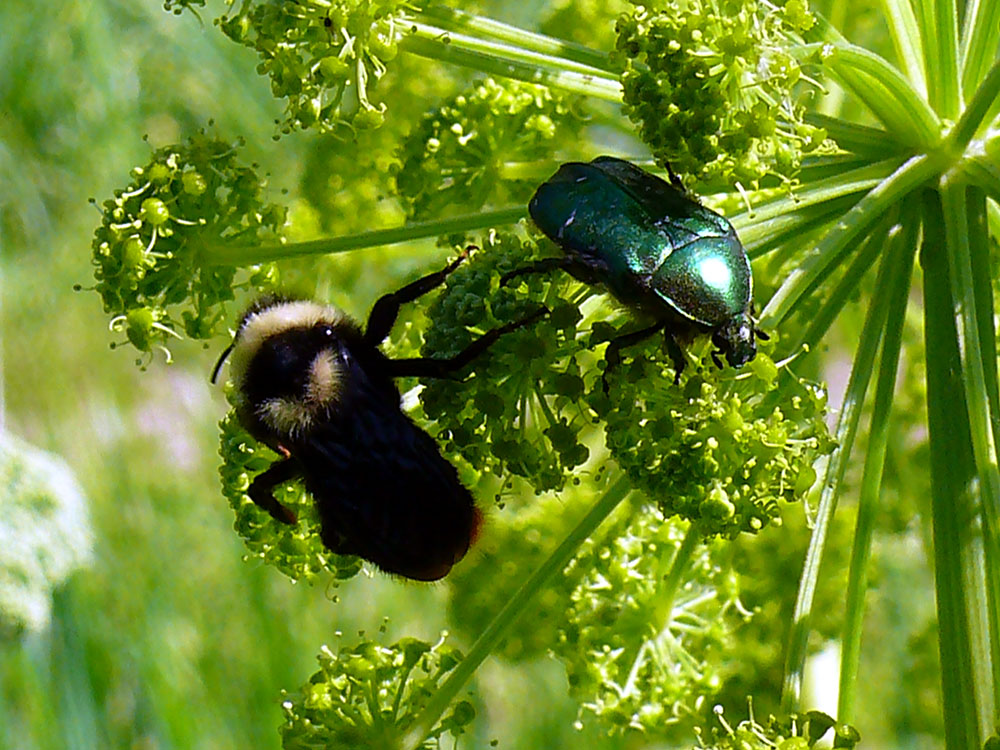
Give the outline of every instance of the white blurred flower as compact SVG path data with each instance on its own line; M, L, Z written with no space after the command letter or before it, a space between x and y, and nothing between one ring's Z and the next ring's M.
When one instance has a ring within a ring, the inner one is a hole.
M59 457L36 448L6 433L0 433L0 633L17 633L24 630L40 630L48 624L51 613L51 593L71 572L89 563L92 556L93 536L86 499L68 465Z

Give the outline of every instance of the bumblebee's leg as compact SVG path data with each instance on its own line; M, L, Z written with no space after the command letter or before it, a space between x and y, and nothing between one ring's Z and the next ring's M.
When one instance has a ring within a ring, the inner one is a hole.
M295 524L297 519L294 513L274 499L273 488L301 474L301 470L297 462L291 458L287 458L274 463L264 472L256 476L247 491L247 495L260 507L265 510L277 521L288 524Z
M552 270L559 269L567 270L571 261L566 257L551 257L538 260L522 267L508 272L501 277L499 283L501 287L505 286L514 279L521 276L547 272Z
M464 349L453 357L446 359L420 358L389 360L390 373L393 378L409 376L443 378L447 378L467 365L480 355L502 336L523 327L549 313L549 308L542 306L529 315L508 324L492 329L471 343Z
M607 394L609 388L607 378L608 374L619 366L621 362L621 349L637 344L662 330L665 332L666 321L658 321L656 324L618 337L610 341L605 353L606 366L602 378L603 392Z
M414 300L443 283L446 279L467 257L474 246L470 246L461 253L458 258L443 269L423 277L394 292L382 296L373 306L366 325L365 341L373 345L378 345L390 332L398 315L401 305Z

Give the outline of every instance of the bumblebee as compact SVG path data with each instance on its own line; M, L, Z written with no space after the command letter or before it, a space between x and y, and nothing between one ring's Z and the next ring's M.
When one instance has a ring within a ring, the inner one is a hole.
M435 441L402 411L395 377L453 377L504 334L524 326L547 311L543 308L521 320L490 330L451 359L390 359L377 348L394 325L401 305L414 300L443 283L467 255L468 250L448 266L377 300L364 328L338 309L307 300L264 298L254 303L243 315L231 345L222 354L211 376L213 384L227 356L235 389L236 416L248 432L283 456L254 479L246 494L279 522L295 524L295 515L274 498L274 487L300 476L317 506L323 543L335 553L357 555L387 572L422 581L440 580L465 555L482 525L482 515L453 465L443 458Z

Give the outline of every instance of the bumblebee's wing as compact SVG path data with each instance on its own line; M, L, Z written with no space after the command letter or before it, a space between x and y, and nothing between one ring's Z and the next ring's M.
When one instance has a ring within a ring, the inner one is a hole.
M466 553L478 527L480 516L469 491L460 483L456 469L442 457L435 441L400 411L397 399L383 392L362 389L351 393L335 417L313 430L296 453L306 469L306 485L314 496L322 522L324 542L337 552L359 555L389 572L421 580L434 580L443 576Z

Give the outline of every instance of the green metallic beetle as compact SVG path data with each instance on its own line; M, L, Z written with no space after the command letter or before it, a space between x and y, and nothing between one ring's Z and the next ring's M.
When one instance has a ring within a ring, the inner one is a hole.
M605 353L609 371L620 362L620 351L662 330L678 378L685 365L684 355L674 337L710 333L718 352L712 356L721 368L717 353L724 354L731 367L741 367L756 356L755 337L765 338L751 318L752 280L750 263L732 225L723 217L691 198L674 175L669 183L621 159L603 155L588 163L564 163L552 177L539 187L529 203L529 213L539 228L565 251L565 257L544 259L504 275L502 285L518 276L561 268L587 284L602 285L619 301L655 320L655 324L615 339Z

